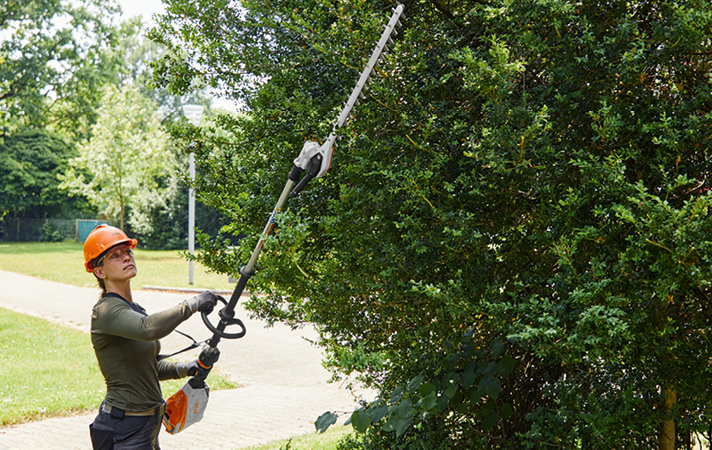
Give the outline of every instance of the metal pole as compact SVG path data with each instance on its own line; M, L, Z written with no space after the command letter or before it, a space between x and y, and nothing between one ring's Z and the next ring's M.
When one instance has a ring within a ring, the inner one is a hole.
M189 206L188 229L188 249L190 254L193 255L195 247L195 192L191 185L189 188ZM192 151L189 156L189 175L192 184L195 179L195 156ZM189 261L189 284L194 285L194 262L191 258Z
M192 186L195 179L195 156L193 151L189 155L189 174L191 185L189 188L189 203L188 232L188 250L191 255L194 255L195 239L195 192ZM183 105L183 111L185 116L192 125L199 126L203 111L203 107L198 105ZM189 284L194 285L194 262L191 258L189 261Z
M245 267L244 270L249 273L254 271L258 257L265 243L266 239L274 225L278 214L280 213L286 200L295 184L293 180L288 180L268 221L263 231L262 235L255 248L248 263Z

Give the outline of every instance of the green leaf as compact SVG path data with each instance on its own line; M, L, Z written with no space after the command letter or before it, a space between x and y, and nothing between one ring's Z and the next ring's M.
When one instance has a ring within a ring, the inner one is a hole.
M407 418L401 419L397 421L396 420L395 427L396 435L398 436L402 435L409 426L412 420L413 416L414 415L411 415Z
M353 424L355 429L360 433L365 433L372 422L372 413L366 410L360 412L353 420Z
M496 378L490 380L485 384L485 388L484 390L486 395L492 399L496 399L499 394L502 384L500 380Z
M491 343L490 348L493 358L499 358L499 356L503 353L505 345L504 341L500 339L496 339Z
M443 382L443 386L446 387L458 384L460 380L460 376L459 374L454 372L450 372L444 377Z
M489 431L497 422L498 418L498 416L494 414L491 414L484 417L483 416L482 422L482 426L485 431Z
M419 376L414 377L411 381L406 388L406 392L411 393L415 392L422 383L425 377L421 375L417 375Z
M397 421L398 420L392 417L386 421L382 427L382 430L388 432L392 431L395 429L395 425Z
M509 404L505 404L500 408L499 415L500 417L505 420L511 417L514 413L513 407Z
M327 411L318 418L315 422L315 427L319 433L323 433L332 425L337 421L338 417L336 414L329 411ZM356 415L359 411L354 412Z
M458 386L457 385L453 385L445 389L444 394L444 396L448 398L448 399L452 399L457 391L458 390Z
M499 362L499 375L503 377L509 376L513 371L516 365L516 360L509 355L505 355Z
M484 370L484 375L482 375L486 378L491 378L495 376L498 372L499 368L499 365L495 362L489 362Z
M468 364L463 373L461 383L463 388L466 390L470 388L474 382L476 375L475 371L476 365L475 361Z
M411 422L415 414L415 409L411 406L410 401L403 401L396 409L394 413L393 418L395 419L394 424L394 428L398 437L407 429Z
M404 392L404 388L402 386L398 386L393 392L391 396L390 403L397 403L401 398Z
M386 405L379 405L381 406L374 407L372 411L372 417L371 419L373 423L377 423L378 422L384 417L385 417L388 412L388 406Z
M475 388L476 387L472 387L468 392L469 392L469 397L471 402L476 404L477 403L481 402L482 398L484 394L484 389L479 387Z
M431 392L422 399L422 401L421 405L423 409L429 412L434 409L437 405L437 401L438 399L437 394L435 391Z
M447 407L449 402L449 398L443 395L443 396L438 397L438 404L437 409L434 410L433 413L439 413L446 410Z
M426 383L421 385L418 389L418 393L423 396L426 396L433 392L434 392L438 391L435 385L431 383Z
M400 418L404 418L408 416L413 413L414 409L411 403L411 399L406 398L394 409L393 413L396 417Z

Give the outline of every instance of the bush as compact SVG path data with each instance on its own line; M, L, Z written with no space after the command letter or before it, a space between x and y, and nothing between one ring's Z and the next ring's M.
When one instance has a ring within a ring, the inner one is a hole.
M358 429L368 431L362 448L419 448L419 442L477 448L580 448L579 438L593 449L650 448L665 424L683 432L708 430L712 421L705 409L712 402L709 335L712 264L711 165L712 84L712 4L705 0L464 1L454 2L406 2L406 24L374 78L368 96L342 131L329 174L314 181L278 217L276 230L266 243L252 285L265 295L252 298L247 306L260 318L292 324L316 323L337 377L358 373L382 395L351 418ZM284 185L287 173L305 140L328 136L339 104L347 98L379 32L392 2L250 2L246 14L227 11L215 0L175 16L180 35L167 26L152 36L169 47L180 48L154 66L160 81L181 92L198 76L210 77L203 64L212 64L214 78L207 80L245 93L252 117L222 119L236 136L231 146L185 125L173 130L185 149L195 150L202 177L199 184L203 202L220 208L231 221L229 229L250 231L239 260L246 262ZM204 239L204 262L219 271L236 272L223 241ZM194 67L182 50L199 49ZM247 52L220 53L225 46Z
M59 230L49 222L46 222L42 228L42 232L40 238L40 242L61 242L64 238L64 237L60 230Z

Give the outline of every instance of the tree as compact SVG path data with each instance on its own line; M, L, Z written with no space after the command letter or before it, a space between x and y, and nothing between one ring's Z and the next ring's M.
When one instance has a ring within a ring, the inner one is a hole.
M709 151L712 138L712 5L706 1L425 1L405 1L407 21L363 102L342 134L329 174L311 184L279 217L277 233L268 241L251 284L267 295L250 299L250 311L266 320L316 324L336 375L359 374L382 394L351 416L354 427L369 434L350 445L359 448L627 448L674 448L676 439L711 427L706 408L710 401L710 245ZM196 150L203 177L196 183L202 200L223 210L254 245L304 140L325 137L382 27L391 2L243 2L244 10L234 10L221 0L200 3L171 0L160 26L150 34L172 50L157 66L156 80L177 92L187 91L198 76L210 85L230 85L229 95L244 95L251 117L224 120L234 131L239 146L213 142L188 126L174 131ZM239 257L226 255L222 239L203 237L204 262L217 270L233 273L252 248L248 243Z
M184 120L182 108L184 104L199 104L205 107L203 117L206 122L216 113L210 108L211 97L205 89L180 96L172 95L166 89L156 88L151 81L152 71L149 63L159 58L164 51L162 46L144 37L140 19L136 18L121 24L120 36L114 46L106 51L109 59L123 62L116 70L116 81L118 85L133 85L141 96L151 100L158 110L161 125L170 124L178 120ZM163 182L167 188L161 201L154 202L142 213L143 219L148 225L132 230L142 245L155 249L187 249L187 170L188 166L187 157L176 154L172 157L177 160L177 168L183 168L167 175ZM220 214L198 203L196 214L196 227L213 232L220 228ZM175 152L175 147L169 146L170 150Z
M59 189L60 182L58 177L68 169L68 159L77 156L77 151L61 138L46 131L26 130L6 138L0 147L0 217L7 215L14 217L39 218L71 218L76 214L87 214L90 208L85 199L74 197Z
M112 0L83 0L70 2L63 0L3 0L0 9L0 31L3 35L0 49L0 135L13 133L16 128L31 127L40 128L49 127L72 138L86 133L94 118L94 111L98 105L101 84L115 80L117 69L124 62L112 58L110 49L121 35L110 21L119 10Z
M137 232L146 232L152 229L147 217L151 209L164 202L171 183L177 180L174 176L175 160L168 148L168 137L160 128L155 107L134 88L127 84L121 92L112 86L106 86L96 125L92 127L92 138L79 147L80 157L71 160L71 168L64 177L62 187L85 196L111 220L118 220L123 230L127 214L129 223ZM84 171L90 174L85 176Z

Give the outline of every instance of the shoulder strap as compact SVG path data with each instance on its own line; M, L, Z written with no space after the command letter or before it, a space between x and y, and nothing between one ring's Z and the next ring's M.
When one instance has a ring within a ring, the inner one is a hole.
M190 339L193 343L183 349L169 355L158 355L156 360L160 361L198 347L202 345L189 335L180 331L176 329L174 331ZM109 297L118 298L125 301L133 310L142 314L146 316L145 310L140 306L134 303L129 302L120 295L116 293L112 292L108 292L103 296L104 298Z
M122 300L128 304L131 308L133 310L145 316L147 315L145 309L143 308L139 305L135 303L130 302L124 298L119 294L114 292L108 292L102 296L104 297L102 298L117 298Z
M193 338L187 334L180 331L176 329L174 331L188 338L194 342L183 349L168 355L158 355L156 360L160 361L176 355L187 351L202 345Z

